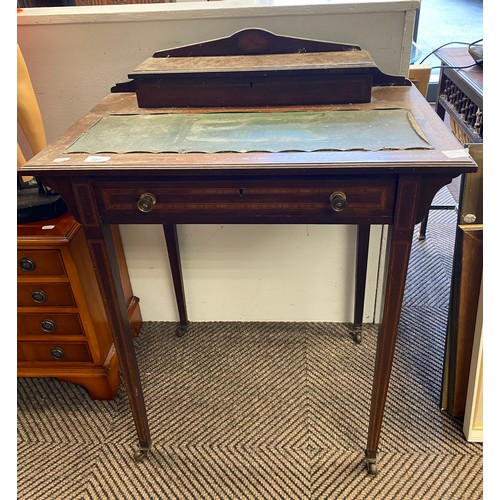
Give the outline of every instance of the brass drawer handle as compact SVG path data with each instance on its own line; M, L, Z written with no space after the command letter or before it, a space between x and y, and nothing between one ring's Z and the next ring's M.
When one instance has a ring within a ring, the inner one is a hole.
M46 302L47 298L48 298L46 292L45 292L42 290L36 290L31 293L31 297L34 302L38 303L42 303Z
M334 211L339 212L343 211L347 206L347 201L345 193L341 192L335 192L331 194L329 199L331 207Z
M22 270L29 272L33 272L35 270L36 266L36 262L29 258L25 257L21 259L20 258L19 264Z
M40 322L40 325L43 331L49 333L55 331L56 327L56 323L52 320L48 319L45 319Z
M62 348L52 348L50 352L52 357L55 359L59 360L64 358L64 352Z
M146 213L150 212L154 209L153 208L156 203L156 198L154 194L150 193L142 193L137 203L137 207L141 212Z

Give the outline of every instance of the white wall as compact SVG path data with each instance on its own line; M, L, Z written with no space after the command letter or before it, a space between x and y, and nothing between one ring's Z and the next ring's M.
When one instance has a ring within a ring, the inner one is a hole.
M277 34L356 44L369 51L383 72L406 75L409 65L414 15L419 2L415 0L296 2L292 0L224 0L219 2L24 9L18 16L18 43L28 66L44 120L48 141L54 139L104 97L115 83L127 80L127 74L138 64L158 50L226 36L246 27L259 27ZM356 230L354 226L334 226L182 225L178 227L189 319L193 321L223 320L268 321L352 321L353 279ZM134 292L141 300L143 320L178 320L161 226L120 226ZM385 247L385 229L377 225L372 231L365 312L365 321L377 321L380 307L380 278ZM20 142L29 159L30 155L21 136Z

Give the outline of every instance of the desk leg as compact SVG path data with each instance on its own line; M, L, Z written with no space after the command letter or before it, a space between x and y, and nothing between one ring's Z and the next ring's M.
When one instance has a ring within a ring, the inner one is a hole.
M121 374L129 401L139 443L139 448L134 454L135 461L140 461L145 458L152 445L143 392L135 350L133 334L128 315L127 305L121 279L119 261L116 251L113 227L102 222L91 181L87 179L70 180L66 177L56 177L44 179L46 183L62 195L76 220L80 223L85 235L89 252L113 337L119 363Z
M151 440L142 388L129 319L124 294L121 286L120 271L114 245L113 233L111 225L106 225L87 227L83 225L87 238L88 245L95 268L97 277L112 330L122 376L128 397L139 441L139 448L134 454L135 461L142 461L151 447Z
M379 328L374 373L369 427L366 454L366 463L369 474L377 474L376 458L382 424L384 410L390 378L404 291L416 216L416 210L419 192L419 181L410 177L400 179L391 236L382 323Z
M429 211L428 211L422 220L421 223L419 234L419 240L423 241L424 240L426 239L426 233L429 215Z
M187 312L184 289L178 241L176 225L172 224L165 224L163 227L168 253L171 273L176 297L176 301L179 315L180 323L177 333L179 337L185 335L188 325Z
M361 343L362 337L362 330L364 303L366 285L367 267L368 252L369 248L370 225L366 224L356 226L357 228L356 268L355 289L354 321L352 330L353 338L356 343Z

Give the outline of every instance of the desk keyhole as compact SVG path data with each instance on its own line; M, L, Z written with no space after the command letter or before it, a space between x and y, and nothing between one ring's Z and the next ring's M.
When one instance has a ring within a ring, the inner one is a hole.
M242 197L244 193L244 190L240 188L239 190L239 194L241 198Z

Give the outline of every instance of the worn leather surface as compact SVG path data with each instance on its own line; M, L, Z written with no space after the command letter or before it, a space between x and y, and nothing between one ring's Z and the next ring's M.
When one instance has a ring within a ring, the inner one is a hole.
M179 153L200 152L208 153L261 151L266 152L305 151L328 151L406 149L432 149L424 135L409 112L403 109L390 109L358 110L260 112L166 113L145 115L108 115L101 119L67 149L66 153L122 153L143 152L148 153L171 152Z

